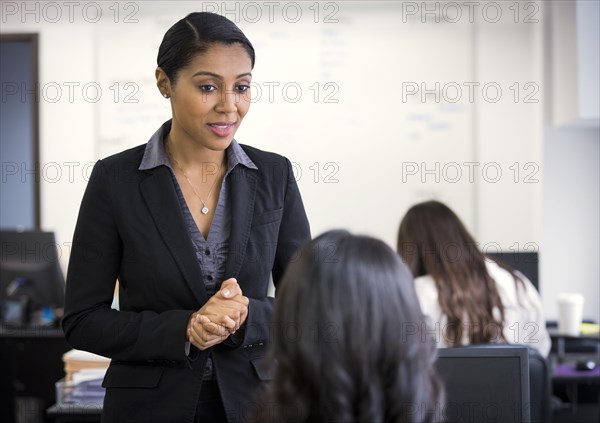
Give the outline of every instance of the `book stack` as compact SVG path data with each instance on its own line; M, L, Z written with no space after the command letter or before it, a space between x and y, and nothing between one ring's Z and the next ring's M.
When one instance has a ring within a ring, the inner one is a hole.
M104 399L105 389L101 386L111 359L88 352L77 350L71 350L64 354L63 358L65 373L65 378L56 383L57 401L58 404L88 404L101 405Z
M69 381L73 380L73 375L77 372L88 369L93 369L97 372L100 371L105 373L110 363L110 359L99 355L84 351L74 349L64 353L62 359L63 359L65 374L65 380Z

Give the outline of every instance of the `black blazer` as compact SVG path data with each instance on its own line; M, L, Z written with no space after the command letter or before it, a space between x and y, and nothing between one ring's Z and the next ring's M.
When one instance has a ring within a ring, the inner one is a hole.
M208 353L192 347L188 357L185 353L186 329L190 315L208 301L201 270L185 225L169 170L164 166L145 171L138 170L145 149L142 145L96 162L83 198L75 231L67 278L65 314L62 324L67 340L72 347L93 352L113 359L102 384L106 387L103 415L103 422L177 422L193 422L204 368ZM229 198L232 216L229 253L224 278L235 277L250 301L243 341L230 339L210 349L225 409L230 422L245 421L248 413L261 405L254 403L253 395L260 382L270 378L269 369L261 365L273 327L271 320L273 298L266 296L271 274L276 287L289 261L294 259L298 247L310 238L309 225L290 163L285 157L246 146L241 146L259 170L237 165L229 176ZM120 283L120 311L110 309L117 277Z

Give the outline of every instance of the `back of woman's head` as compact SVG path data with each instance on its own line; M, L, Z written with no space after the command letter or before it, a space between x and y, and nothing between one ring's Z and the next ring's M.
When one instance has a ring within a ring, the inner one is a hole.
M440 387L432 367L434 343L422 331L422 315L413 288L411 274L394 251L381 241L365 236L354 236L344 231L330 231L309 243L300 251L298 259L289 266L278 288L274 319L275 331L271 346L271 356L277 363L276 373L267 402L274 421L433 422L436 416L427 415L439 401Z
M400 225L398 235L398 251L409 267L415 277L430 274L432 270L465 263L476 264L471 255L478 253L476 243L456 214L448 207L439 201L427 201L413 206L407 212Z
M253 46L244 34L233 22L218 14L206 12L196 12L188 15L176 23L166 32L159 48L157 63L160 68L165 72L172 84L176 82L178 71L188 65L197 54L201 54L214 44L239 44L247 51L253 68L255 63L255 52Z
M409 267L414 276L430 275L434 279L438 292L438 299L441 309L448 319L447 330L444 334L448 345L461 344L464 329L468 328L469 343L483 343L503 341L502 328L504 317L504 309L495 282L488 273L484 256L479 249L477 244L457 215L445 205L436 201L426 201L410 208L401 222L398 233L397 250Z

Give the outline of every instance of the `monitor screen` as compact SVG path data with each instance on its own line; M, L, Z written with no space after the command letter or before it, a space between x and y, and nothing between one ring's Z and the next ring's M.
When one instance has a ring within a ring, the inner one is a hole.
M441 410L443 420L448 423L456 422L465 423L498 423L525 422L530 421L529 398L529 372L528 351L526 347L518 346L496 346L490 347L479 346L438 349L438 358L435 365L446 387L446 406Z
M486 255L493 260L502 263L510 268L517 270L526 276L532 283L539 292L539 287L538 274L539 270L538 263L539 261L538 252L516 252L486 252Z
M0 234L0 300L13 300L26 297L33 311L45 306L63 307L65 286L64 276L59 261L59 252L53 232L31 231L8 231L2 230Z

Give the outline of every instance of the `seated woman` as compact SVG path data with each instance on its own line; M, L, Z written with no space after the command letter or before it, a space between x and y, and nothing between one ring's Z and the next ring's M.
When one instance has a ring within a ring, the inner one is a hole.
M436 201L428 201L414 206L408 210L399 227L397 249L415 277L415 288L422 309L435 329L437 345L441 347L481 343L519 343L535 348L544 356L548 355L551 343L546 327L540 297L534 286L524 275L493 261L480 252L475 241L455 213L445 205Z
M274 378L261 403L261 416L250 421L339 422L431 422L440 420L443 395L441 385L432 363L435 359L435 345L432 338L420 332L423 317L414 292L411 274L394 251L381 241L366 236L354 236L344 231L329 231L304 246L296 260L289 265L277 291L274 313L275 328L269 357L276 363Z

